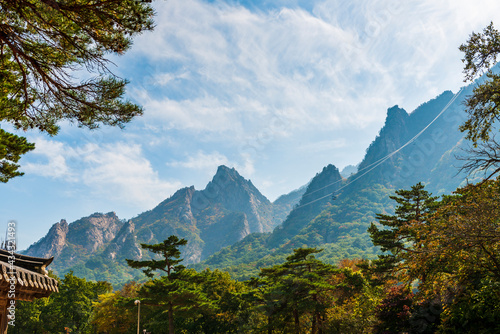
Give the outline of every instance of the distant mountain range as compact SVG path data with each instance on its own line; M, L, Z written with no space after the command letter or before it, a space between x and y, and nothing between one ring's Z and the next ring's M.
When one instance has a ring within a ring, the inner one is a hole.
M299 202L306 188L304 187L282 196L272 203L248 180L244 179L234 168L220 166L212 180L204 190L199 191L192 187L183 188L151 210L143 213L128 221L121 221L113 211L107 214L95 213L69 224L64 220L53 225L47 235L31 246L23 253L27 255L46 257L54 256L55 260L51 267L57 273L61 274L71 269L76 273L94 279L106 279L116 283L133 276L123 274L133 271L123 266L126 258L140 259L149 256L141 251L140 243L158 243L174 234L189 241L182 254L186 264L200 262L223 247L231 245L252 233L270 232L284 220L294 205ZM94 272L99 268L99 273Z
M465 175L460 173L455 156L464 154L462 149L467 145L457 127L466 119L462 101L472 91L472 85L464 88L457 94L447 91L420 106L410 114L397 106L388 109L384 126L367 150L364 159L356 167L350 166L341 172L333 165L326 166L303 187L279 198L273 204L248 180L244 179L234 168L220 166L211 182L202 191L191 187L181 189L153 209L127 221L121 220L113 213L96 213L69 224L64 220L53 225L45 237L29 247L24 253L31 256L56 257L51 267L60 275L72 269L77 275L92 279L104 279L116 284L140 277L140 272L127 267L124 260L128 258L143 259L150 256L139 248L140 243L157 243L174 234L189 241L182 254L186 262L198 269L209 267L229 270L233 275L243 278L256 274L258 268L279 262L294 248L306 246L324 248L319 258L332 263L347 257L371 257L378 252L369 239L366 230L377 213L392 212L394 203L389 199L395 189L406 188L422 181L433 194L449 193L465 182Z

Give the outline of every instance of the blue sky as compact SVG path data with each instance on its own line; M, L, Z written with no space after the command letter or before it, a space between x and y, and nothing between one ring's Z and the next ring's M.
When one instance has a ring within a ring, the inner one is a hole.
M25 248L43 236L52 224L64 218L70 222L94 212L115 211L120 218L127 219L153 207L182 187L193 185L198 189L203 189L221 163L233 167L250 180L271 200L304 184L330 162L340 168L360 162L366 149L383 125L387 108L397 104L410 112L420 104L447 90L457 91L463 84L461 54L458 49L472 31L480 31L491 21L500 22L500 2L496 1L362 1L229 1L169 0L153 2L157 12L155 31L137 37L132 48L125 55L113 58L112 72L130 80L127 97L145 107L145 115L132 121L125 129L104 128L93 132L63 123L59 136L51 137L35 132L24 133L38 148L20 160L26 175L0 186L0 227L12 219L18 221L18 238L20 247Z

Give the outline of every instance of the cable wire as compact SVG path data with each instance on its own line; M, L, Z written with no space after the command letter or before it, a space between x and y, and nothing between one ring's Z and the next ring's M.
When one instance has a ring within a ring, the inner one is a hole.
M373 170L387 160L393 156L398 153L404 148L409 145L413 142L419 137L441 116L457 98L461 93L465 89L462 87L453 97L435 118L417 134L398 149L388 154L384 157L369 165L357 171L355 175L356 177L343 186L329 194L316 199L312 201L302 205L296 207L295 209L298 209L333 195L346 187L363 176L367 174ZM331 183L307 194L302 197L303 198L326 188L337 183L342 181L342 179ZM358 176L356 175L360 172L367 169L369 170Z

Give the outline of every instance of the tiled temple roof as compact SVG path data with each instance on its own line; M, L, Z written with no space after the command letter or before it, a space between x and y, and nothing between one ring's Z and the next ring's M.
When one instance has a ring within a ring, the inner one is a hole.
M58 292L58 281L48 276L45 268L52 262L53 258L46 259L22 255L14 253L13 270L12 272L8 257L12 255L7 251L0 249L0 298L7 298L9 291L12 291L11 284L15 284L15 300L32 300L38 298L49 296L53 292Z

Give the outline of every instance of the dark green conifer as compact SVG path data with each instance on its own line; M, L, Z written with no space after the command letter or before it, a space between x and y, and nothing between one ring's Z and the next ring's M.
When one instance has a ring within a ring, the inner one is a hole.
M127 259L128 265L136 269L144 268L144 272L148 277L153 278L154 276L153 272L158 271L165 273L165 275L151 280L144 284L139 291L139 295L142 299L142 304L151 306L150 315L160 328L163 326L164 309L166 306L167 311L168 333L172 334L175 333L174 318L174 314L181 310L183 317L188 318L193 315L192 313L194 309L200 310L206 307L210 309L211 303L202 292L197 283L198 277L196 271L187 269L178 263L184 261L180 257L181 253L179 247L187 244L186 239L179 239L177 236L173 235L161 243L152 245L145 244L141 244L142 248L163 256L161 260L156 259L139 261Z
M397 203L394 215L382 214L377 214L376 217L382 226L382 229L372 222L368 230L374 245L380 246L384 254L378 256L374 267L376 272L388 273L392 273L398 263L402 261L406 252L418 251L419 242L416 232L413 228L419 224L425 224L427 215L434 213L438 206L437 197L432 197L430 193L425 190L423 183L418 183L409 190L397 190L395 196L389 196Z
M106 58L110 54L123 54L131 45L133 36L153 28L153 9L148 3L132 0L104 0L100 1L84 0L0 0L0 121L10 123L17 129L24 130L36 129L50 135L56 135L59 129L58 122L65 120L93 129L103 124L121 127L143 111L141 107L123 99L127 81L114 75L106 66L111 62ZM22 174L17 172L18 166L7 161L17 162L19 156L34 148L6 131L0 131L0 141L3 145L0 154L0 181L5 182L11 178ZM84 71L88 79L77 81L75 73Z
M293 254L287 257L286 263L261 270L260 279L253 281L254 285L260 288L263 307L268 318L267 333L272 333L276 328L286 329L294 333L302 333L304 329L304 317L309 316L311 327L311 333L322 333L323 328L322 323L326 307L324 301L324 295L335 288L328 280L337 270L332 266L315 259L314 254L322 251L315 248L300 248L294 250Z

